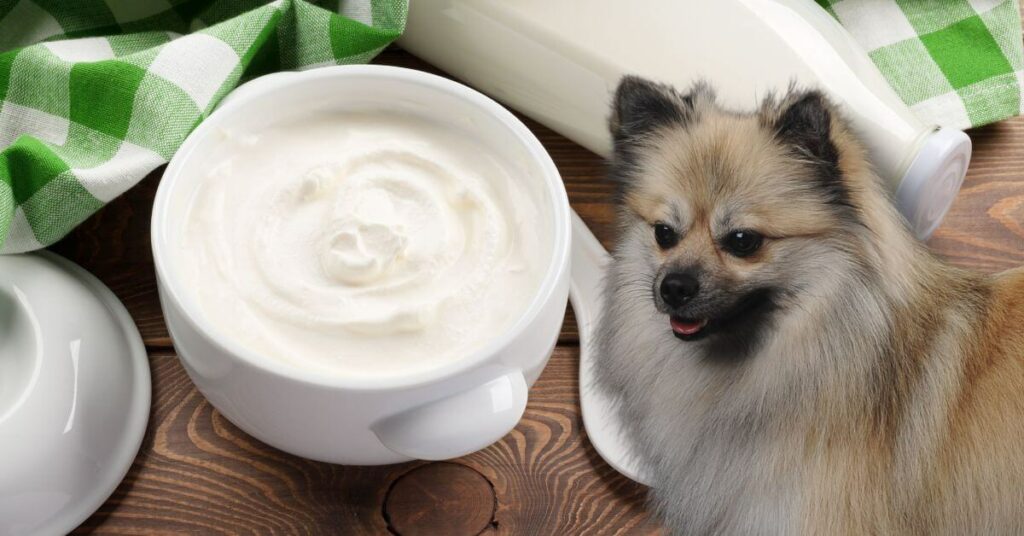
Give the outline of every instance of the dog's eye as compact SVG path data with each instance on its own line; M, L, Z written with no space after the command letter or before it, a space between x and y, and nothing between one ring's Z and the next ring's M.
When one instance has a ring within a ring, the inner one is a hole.
M763 242L763 237L756 232L749 230L737 230L728 233L722 242L724 248L731 254L738 257L745 257L750 255L757 251L761 246Z
M654 230L656 241L659 247L663 249L668 249L676 245L679 240L679 236L673 228L663 223L659 222L654 224Z

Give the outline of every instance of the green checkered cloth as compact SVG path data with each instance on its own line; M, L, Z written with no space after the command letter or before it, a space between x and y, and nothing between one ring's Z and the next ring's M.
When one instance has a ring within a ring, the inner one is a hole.
M1022 49L1021 16L1018 0L816 0L845 27L868 53L900 97L926 122L961 129L987 124L1022 113L1021 87L1024 83L1024 53Z
M281 0L272 3L252 0L0 0L0 253L26 252L56 242L91 214L169 160L191 130L211 112L221 98L245 80L272 71L367 62L403 32L408 6L406 0Z

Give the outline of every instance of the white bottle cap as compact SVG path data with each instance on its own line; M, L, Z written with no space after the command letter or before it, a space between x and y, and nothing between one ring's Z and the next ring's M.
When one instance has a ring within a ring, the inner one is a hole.
M917 155L908 168L896 191L895 200L897 207L908 221L912 231L920 240L926 240L938 226L952 204L964 179L970 161L972 146L970 138L960 130L939 127L925 139Z

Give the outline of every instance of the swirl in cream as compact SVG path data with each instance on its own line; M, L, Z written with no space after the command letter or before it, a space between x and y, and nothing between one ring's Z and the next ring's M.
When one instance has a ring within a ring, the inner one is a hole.
M220 157L194 195L182 244L182 264L209 321L244 345L294 363L353 374L374 375L429 368L465 356L509 328L519 318L539 286L549 237L526 231L523 225L545 220L512 165L459 130L411 116L383 113L374 115L340 114L280 124L249 135L227 134L215 153Z

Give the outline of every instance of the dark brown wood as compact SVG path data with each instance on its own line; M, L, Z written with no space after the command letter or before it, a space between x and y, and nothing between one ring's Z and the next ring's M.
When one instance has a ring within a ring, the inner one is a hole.
M457 463L439 462L416 467L394 481L385 498L383 515L388 522L388 530L398 534L412 536L431 536L437 534L479 534L499 526L495 517L497 503L494 489L489 480L468 466Z
M517 428L496 445L448 464L414 463L382 467L346 467L308 461L279 452L244 434L216 412L193 386L173 353L157 300L149 240L150 207L162 169L93 216L53 249L81 264L110 286L131 312L150 351L154 393L150 425L137 460L125 480L104 506L78 530L82 533L111 534L170 533L387 534L389 530L412 534L410 527L429 529L440 515L452 527L503 534L648 534L659 530L643 509L643 488L618 475L598 457L582 429L578 401L578 336L571 313L567 317L560 342L546 370L533 388L527 413ZM934 251L957 265L992 272L1024 265L1024 117L971 132L975 155L962 193L930 244ZM552 155L565 181L572 205L607 246L612 238L611 186L603 179L604 165L598 157L534 122L526 121ZM434 70L401 51L389 50L379 62ZM433 534L460 534L454 529ZM475 475L487 482L488 492Z
M969 132L974 144L972 159L967 178L950 212L929 243L936 253L958 265L986 272L996 272L1024 265L1024 117L1018 117Z

